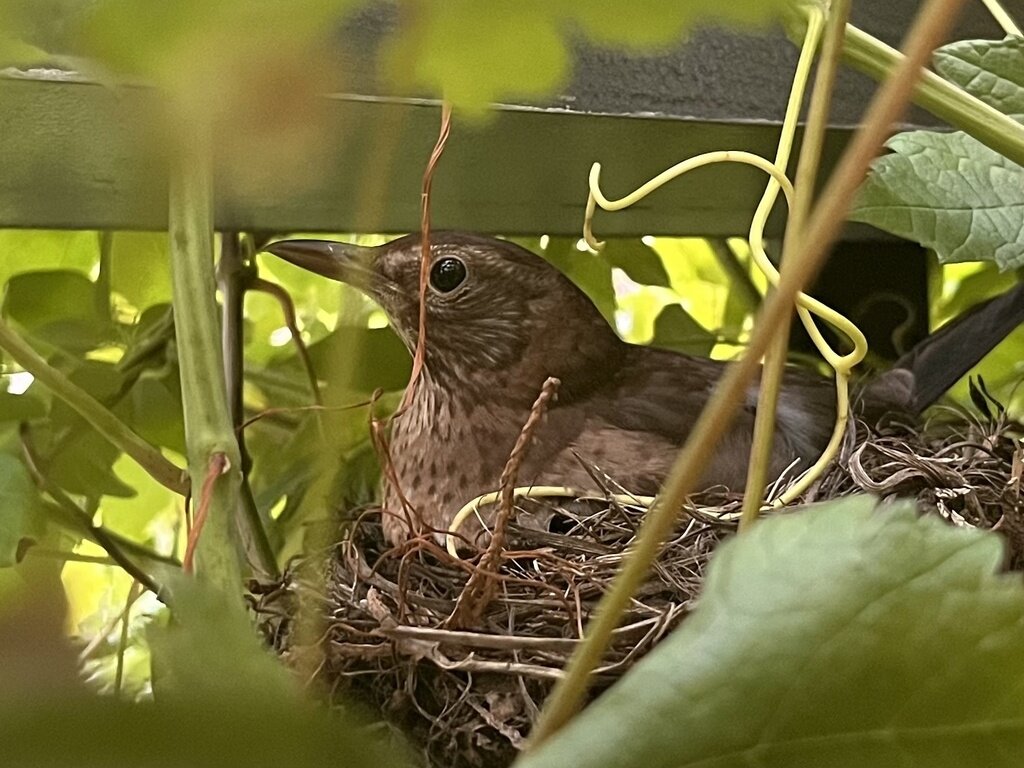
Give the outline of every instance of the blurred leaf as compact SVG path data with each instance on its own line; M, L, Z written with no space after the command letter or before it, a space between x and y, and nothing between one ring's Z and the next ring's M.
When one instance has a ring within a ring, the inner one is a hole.
M275 40L284 46L296 45L331 28L331 21L339 18L343 10L356 3L340 0L293 0L287 3L228 0L212 3L201 0L180 0L176 2L154 4L145 0L96 0L79 28L83 41L94 55L114 69L150 76L169 84L199 85L198 76L238 59L256 60L264 52L258 42L268 43ZM223 73L230 79L243 73L229 70ZM239 28L248 30L248 34L238 34Z
M918 517L909 502L876 508L874 500L857 496L762 521L747 534L728 540L713 557L698 608L679 628L552 740L516 764L524 768L571 765L581 768L757 765L763 768L884 765L929 768L991 768L1017 765L1024 743L1024 701L1019 694L1024 681L1024 597L1019 574L1000 574L1004 546L994 533L952 527L934 517Z
M967 40L951 43L936 50L933 57L935 68L942 76L958 85L984 102L1006 114L1019 117L1024 115L1024 67L1021 62L1024 58L1024 40L1018 37L1008 37L1001 41L983 40Z
M15 230L0 230L0 283L6 283L11 276L25 272L36 272L56 270L73 270L87 276L99 261L99 241L95 232L81 231Z
M60 612L50 608L60 598L23 600L17 613L5 601L0 636L0 659L16 658L18 663L0 665L0 731L4 736L3 759L4 768L142 766L168 764L215 768L223 765L292 767L344 765L354 768L408 764L401 752L378 743L351 712L332 716L303 698L297 683L259 643L244 614L226 608L222 597L199 592L196 584L181 583L175 589L175 619L170 629L153 631L154 653L159 654L159 666L178 683L177 687L158 690L156 703L134 705L87 694L76 678L74 653L62 637Z
M0 452L0 568L9 567L17 562L20 549L24 540L35 540L41 535L44 527L44 521L37 490L25 466L14 456Z
M32 335L65 350L83 352L99 347L113 339L114 331L110 316L101 312L95 284L82 274L71 271L50 271L46 272L31 272L15 275L8 282L3 305L4 314L24 328Z
M708 357L716 342L715 336L697 322L678 304L669 304L658 315L654 323L654 334L651 345L694 355Z
M759 25L767 23L789 6L785 0L741 0L737 2L723 3L712 0L690 0L684 3L665 3L660 0L640 0L631 4L628 13L624 13L622 8L599 0L572 1L559 4L552 2L551 6L574 18L586 32L600 42L639 48L661 47L675 43L693 27L701 23L717 24L723 22L740 25Z
M540 96L554 91L567 81L571 62L559 21L550 4L536 0L493 0L485 4L473 0L448 0L447 2L421 6L412 23L401 28L399 34L388 42L384 55L388 74L402 88L421 86L459 106L477 110L502 96Z
M167 701L201 697L211 703L219 699L250 704L269 701L296 704L300 701L300 689L287 671L259 641L240 603L225 601L223 595L202 585L190 577L181 576L172 587L174 598L171 622L165 626L152 626L150 633L150 642L160 674L156 695Z
M660 257L653 249L638 240L627 238L614 238L607 241L605 247L600 254L611 266L621 269L635 282L640 284L667 287L671 286L670 278Z
M896 135L886 144L893 152L876 160L850 218L870 224L934 249L942 262L978 260L995 261L1002 270L1024 266L1024 169L964 133L940 133L928 131L914 131Z
M171 301L170 263L166 233L130 232L118 232L113 235L110 258L111 288L125 297L133 306L142 311L154 305Z
M21 395L15 395L8 392L0 392L0 422L7 421L27 421L44 417L47 412L46 404L34 394L27 392Z
M571 58L567 45L567 33L576 27L605 43L643 47L671 45L698 21L725 19L750 23L764 23L786 5L782 0L747 0L731 3L701 0L679 3L643 0L625 12L621 6L598 1L493 0L485 4L471 0L451 0L419 6L386 49L385 57L391 77L402 87L421 86L461 107L479 111L486 103L508 97L534 97L552 93L569 79Z

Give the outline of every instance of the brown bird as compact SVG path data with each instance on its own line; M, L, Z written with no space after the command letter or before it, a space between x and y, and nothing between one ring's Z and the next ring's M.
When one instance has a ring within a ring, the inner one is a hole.
M590 489L594 484L584 463L593 464L633 494L656 494L723 369L723 362L623 342L580 288L541 258L510 242L468 234L442 232L432 233L424 366L408 410L394 422L390 453L399 488L384 483L384 534L396 544L410 534L399 490L415 513L412 527L443 532L462 505L498 487L500 474L547 376L561 380L558 393L526 453L517 484L556 485ZM875 411L893 407L915 412L930 404L1024 318L1024 284L927 339L898 364L896 371L875 381L862 398ZM415 233L374 249L315 239L272 243L266 250L304 268L359 288L381 306L410 352L415 350L418 333L421 239ZM828 441L834 421L833 383L807 370L789 369L780 396L770 471L774 477L795 463L798 469L813 463ZM702 484L743 490L757 397L756 383L747 393L738 416L713 455Z

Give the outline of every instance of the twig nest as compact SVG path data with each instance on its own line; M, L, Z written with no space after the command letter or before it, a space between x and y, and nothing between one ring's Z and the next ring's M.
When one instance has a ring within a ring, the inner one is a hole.
M544 500L524 501L524 516L549 522L543 532L513 522L487 604L475 606L478 624L459 627L455 610L478 561L453 559L430 538L418 539L397 550L384 544L378 511L364 512L330 551L295 564L283 584L260 595L255 604L270 642L302 673L320 684L331 702L358 700L409 739L433 766L495 766L509 764L520 749L549 691L576 647L586 623L615 574L644 514L643 508L612 502ZM1021 501L1022 451L1018 426L1001 417L981 420L960 411L919 431L898 422L854 430L840 459L807 495L809 501L867 492L882 496L916 496L924 509L953 523L1005 531L1014 565L1024 561L1024 506ZM596 674L595 695L616 680L686 616L699 593L707 561L720 540L731 533L740 498L723 493L695 496L615 635L613 645Z

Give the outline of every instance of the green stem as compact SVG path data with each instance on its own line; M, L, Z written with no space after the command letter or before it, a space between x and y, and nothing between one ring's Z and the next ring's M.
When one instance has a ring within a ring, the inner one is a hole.
M823 263L827 250L839 235L855 195L872 159L877 155L894 122L905 107L924 63L951 26L955 13L964 0L926 0L906 40L906 58L877 93L862 124L845 151L806 228L800 256L785 263L777 289L765 304L746 352L720 379L672 468L657 502L651 507L620 570L598 606L581 643L567 665L566 672L548 698L528 746L532 750L562 728L578 712L589 686L590 674L602 658L623 613L677 519L679 509L701 475L737 410L782 317L791 312L797 293L812 280Z
M217 272L222 300L222 345L229 414L242 459L238 515L248 561L267 579L278 579L279 575L276 560L248 480L251 460L246 448L244 431L240 428L245 418L243 403L244 369L243 347L244 327L244 303L246 291L255 278L255 269L250 259L243 254L241 239L238 232L223 232L222 237L221 254Z
M850 0L835 0L830 7L822 47L822 52L809 107L807 125L801 145L794 186L794 198L787 222L781 264L799 255L801 236L813 198L831 103L831 97L841 49L843 32L850 12ZM762 506L773 444L777 402L784 375L792 313L788 313L784 318L767 352L763 368L744 498L739 526L741 532L745 530L756 520ZM787 114L783 134L795 132L796 114ZM789 162L788 142L780 142L780 155L784 146L785 157L777 157L776 162L784 168Z
M0 318L0 346L25 370L32 374L35 379L68 405L80 415L111 443L133 459L155 480L166 488L183 495L188 492L189 484L184 472L164 457L159 450L144 440L98 401L71 381L61 372L53 367L16 333L7 322Z
M217 454L226 457L226 471L214 481L206 519L196 551L197 572L227 595L239 595L242 579L233 520L238 509L241 474L241 457L229 415L222 357L214 269L213 240L213 195L211 151L207 129L193 120L178 120L179 141L170 172L169 195L169 232L174 315L181 380L186 440L192 488L199 491Z
M1016 163L1024 166L1024 126L929 70L924 70L912 98L915 103L956 128L964 131L982 143ZM884 80L902 60L902 54L876 38L852 25L847 25L844 38L843 58L845 63L879 81Z

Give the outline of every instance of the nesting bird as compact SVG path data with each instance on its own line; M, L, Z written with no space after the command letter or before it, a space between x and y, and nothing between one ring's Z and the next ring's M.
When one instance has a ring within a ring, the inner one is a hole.
M560 379L558 394L534 436L519 472L519 484L592 488L589 463L635 494L656 494L724 368L723 362L623 342L589 299L575 284L538 256L510 242L470 234L439 232L431 236L424 365L407 410L394 422L390 450L396 484L384 483L384 534L395 544L422 530L444 532L463 504L498 487L500 474L547 377ZM863 398L868 406L920 410L940 395L1014 327L1024 321L1024 285L925 340L898 365L899 373L867 389ZM410 353L417 348L421 238L416 233L375 248L318 240L288 240L270 244L268 251L302 267L356 287L381 306ZM790 368L784 377L770 467L772 475L813 462L828 443L834 420L834 391L830 381L808 371ZM756 382L747 392L736 419L712 457L703 479L705 488L714 485L743 490L757 399Z

